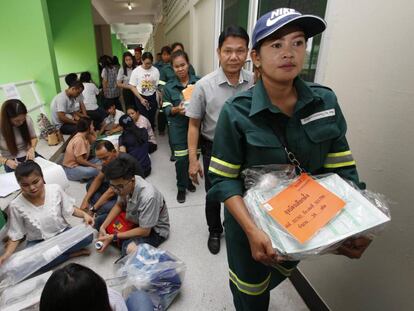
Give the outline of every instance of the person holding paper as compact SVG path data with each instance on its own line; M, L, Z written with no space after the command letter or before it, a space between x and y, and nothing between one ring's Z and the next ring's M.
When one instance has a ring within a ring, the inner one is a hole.
M253 31L251 57L259 78L254 87L228 100L222 110L217 123L209 172L212 183L212 187L208 193L208 198L224 202L226 207L225 212L226 242L230 275L230 285L236 310L268 310L270 290L283 281L295 269L297 262L283 261L274 250L268 236L256 227L247 210L242 196L245 191L241 174L242 170L258 165L277 164L294 164L313 174L333 172L361 186L352 154L346 139L346 123L334 93L331 89L320 85L303 81L299 76L305 59L307 39L324 31L326 24L324 20L314 15L304 15L292 9L282 8L267 13L258 20ZM370 242L367 238L346 241L337 251L352 258L360 256Z
M171 60L175 74L175 78L169 81L164 87L163 108L168 120L170 134L170 141L176 160L175 164L177 185L178 190L177 195L177 201L184 204L186 197L186 190L193 192L197 189L189 178L188 169L189 165L188 156L187 134L189 121L185 114L186 106L188 104L194 84L198 81L197 77L189 74L189 60L186 52L179 50L172 54ZM185 91L188 91L187 97L186 95Z
M26 237L26 247L30 247L34 245L57 235L71 228L67 220L72 216L83 218L86 224L94 226L94 219L85 212L74 206L75 200L67 195L59 185L55 184L45 184L42 171L39 165L33 161L29 160L20 164L15 171L15 175L21 189L21 193L10 203L9 208L10 225L8 231L9 240L4 254L0 255L0 265L6 261L14 252L24 237ZM89 251L84 248L92 242L93 234L86 238L59 256L42 269L44 271L65 261L73 257L85 255L90 255Z
M14 171L19 163L28 160L33 160L35 157L40 156L35 150L38 141L32 119L28 114L27 109L23 102L17 99L5 100L1 108L0 131L0 163L4 165L6 173Z

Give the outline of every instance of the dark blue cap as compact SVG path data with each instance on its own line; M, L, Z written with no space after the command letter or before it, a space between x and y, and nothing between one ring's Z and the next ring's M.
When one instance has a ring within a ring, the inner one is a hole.
M254 49L258 42L266 38L283 27L289 25L297 25L304 31L306 39L312 37L324 31L326 27L326 22L320 17L313 15L304 15L294 9L286 8L278 8L260 17L257 22L253 31L252 40L252 45Z

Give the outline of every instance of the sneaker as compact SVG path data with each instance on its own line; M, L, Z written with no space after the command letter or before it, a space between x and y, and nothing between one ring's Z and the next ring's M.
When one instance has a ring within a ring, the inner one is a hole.
M186 199L186 194L185 190L178 190L177 197L177 202L180 203L184 203Z
M187 190L191 192L195 192L196 191L196 187L195 186L191 181L190 179L189 182L189 183L187 187Z
M211 253L215 255L215 254L219 253L220 249L220 242L221 234L217 233L210 233L208 240L208 248Z

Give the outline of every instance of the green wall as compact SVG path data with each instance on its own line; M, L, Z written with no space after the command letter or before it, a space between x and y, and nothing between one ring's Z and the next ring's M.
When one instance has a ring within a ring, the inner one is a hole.
M53 37L54 48L56 55L57 66L59 75L66 74L72 72L78 72L87 71L91 72L94 81L99 81L98 76L98 72L94 29L92 17L91 0L47 0L49 14Z
M0 1L0 36L1 40L0 57L1 61L0 78L0 84L15 82L26 80L35 80L41 97L45 101L48 107L52 99L59 89L57 70L49 21L48 16L46 0L32 0L24 2L23 10L21 1ZM31 107L31 102L26 104Z
M116 34L111 34L112 51L112 55L118 57L120 63L122 63L122 56L124 52L128 51L127 49L122 43L116 36Z

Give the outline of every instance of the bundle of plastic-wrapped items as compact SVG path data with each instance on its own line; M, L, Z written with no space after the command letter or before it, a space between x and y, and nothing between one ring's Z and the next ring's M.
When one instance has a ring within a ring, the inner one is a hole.
M145 291L149 296L153 303L155 311L162 311L167 309L180 291L184 277L186 268L185 264L169 252L154 247L148 244L139 244L136 251L123 258L119 263L123 266L117 272L117 277L107 281L108 286L116 289L122 291L124 297L127 297L131 291L137 289Z
M352 183L343 179L336 174L328 174L316 176L311 176L306 174L296 175L294 167L289 165L270 165L247 169L242 173L247 191L244 198L249 213L258 227L268 234L271 240L273 248L288 260L298 260L332 252L344 241L350 238L367 237L371 239L380 232L391 219L387 200L381 195L368 190L360 190ZM315 189L314 180L317 184ZM317 187L321 188L315 191Z
M22 306L29 307L39 302L41 289L43 289L44 284L50 275L44 274L42 276L22 282L24 280L35 273L76 244L95 232L93 228L84 224L80 224L68 230L42 242L14 253L6 262L0 266L0 310L21 310Z

